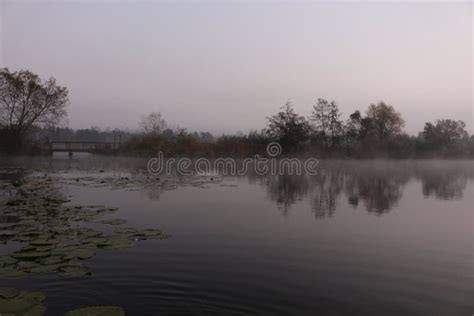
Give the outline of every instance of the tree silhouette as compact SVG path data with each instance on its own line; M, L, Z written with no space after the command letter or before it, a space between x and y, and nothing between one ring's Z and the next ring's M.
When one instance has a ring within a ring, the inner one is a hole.
M340 121L341 114L335 101L328 102L327 100L319 98L316 105L313 106L313 112L312 110L311 120L314 125L314 129L317 135L322 138L326 148L327 148L337 143L339 138L342 134L343 130L343 125L341 119Z
M0 69L0 125L10 140L19 146L29 131L34 127L47 127L57 125L67 114L65 109L69 101L67 88L58 86L55 79L51 78L44 82L40 79L38 75L26 70L22 70L14 72L10 72L7 68Z
M161 135L165 130L167 128L167 124L162 115L160 112L153 112L146 116L142 117L140 124L144 131L147 135L156 137Z
M292 151L298 148L300 144L308 138L310 129L309 124L305 118L295 113L291 101L287 101L287 103L282 107L280 112L269 118L268 117L269 122L268 126L267 133L272 139L278 141L286 151Z
M442 119L436 121L434 124L429 122L426 123L422 134L429 151L444 154L449 151L456 150L455 146L461 144L461 142L469 143L469 136L465 129L466 124L462 121L456 121L449 119Z
M385 140L395 135L400 134L401 130L404 125L404 121L402 118L400 113L395 111L395 110L392 106L388 105L383 102L379 102L377 105L371 104L368 109L366 114L368 119L371 123L366 126L372 130L379 141Z

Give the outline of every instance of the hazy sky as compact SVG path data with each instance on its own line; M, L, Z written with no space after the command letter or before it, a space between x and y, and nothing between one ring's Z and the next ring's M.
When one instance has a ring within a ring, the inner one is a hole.
M52 76L70 89L69 119L72 128L95 126L106 127L136 128L141 115L154 111L161 111L169 123L193 130L206 130L219 134L265 127L267 117L274 113L290 98L299 114L308 115L316 99L320 97L337 101L345 118L356 109L365 110L369 104L381 100L394 105L406 120L406 131L413 134L422 129L424 122L442 118L464 119L472 133L473 109L473 6L472 2L444 3L392 3L360 2L356 3L247 1L230 3L194 1L164 2L25 2L0 0L0 66L15 69L28 69L45 78Z

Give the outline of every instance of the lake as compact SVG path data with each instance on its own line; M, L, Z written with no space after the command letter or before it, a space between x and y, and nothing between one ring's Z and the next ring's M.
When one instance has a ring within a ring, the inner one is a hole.
M0 178L3 183L28 183L29 179L50 183L58 195L65 197L64 206L78 218L77 225L108 232L120 227L159 229L171 236L162 239L136 240L132 247L99 252L81 261L90 271L90 275L68 277L52 273L26 273L18 278L0 277L0 285L27 290L41 290L46 296L47 315L63 315L67 310L92 305L114 305L123 307L128 315L473 315L473 227L474 161L320 161L320 175L263 175L223 176L206 174L178 180L173 176L156 178L146 174L146 160L92 156L75 156L71 159L61 155L39 159L20 158L0 160ZM104 205L118 210L105 214L104 219L124 219L126 224L98 226L96 219L81 218L80 209L74 210L73 205ZM0 246L0 257L16 252L27 243L3 236ZM0 210L0 225L22 220ZM3 186L3 199L9 199L22 189ZM43 225L57 225L60 215L57 211ZM76 219L72 217L60 222L68 227Z

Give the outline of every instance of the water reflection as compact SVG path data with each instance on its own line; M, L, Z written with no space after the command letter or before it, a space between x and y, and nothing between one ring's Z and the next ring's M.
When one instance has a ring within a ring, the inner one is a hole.
M264 184L267 188L268 193L271 199L276 202L279 207L283 211L283 215L287 215L291 206L298 201L302 200L308 193L310 191L311 187L309 183L309 179L306 177L301 177L293 175L279 175L273 176L264 177L263 186Z
M361 200L367 212L373 212L377 214L383 214L387 212L398 203L402 196L402 189L409 180L411 176L397 171L392 173L382 172L379 170L366 170L363 174L359 173L345 175L347 184L344 189L348 197L348 203L354 206L358 206Z
M316 185L313 190L312 199L312 209L315 216L317 218L331 217L334 213L336 208L336 197L340 194L343 187L343 177L341 177L340 173L341 172L337 171L332 173L326 173L317 178L315 183Z
M264 180L256 181L259 177L254 175L249 176L250 182L259 182L267 187L268 195L282 209L284 216L288 214L292 205L308 197L313 211L316 218L325 218L333 216L336 210L339 197L346 199L348 204L356 208L362 206L368 212L380 215L387 213L399 202L403 195L403 188L411 181L421 181L422 192L425 197L434 197L438 199L458 199L462 197L468 181L472 181L474 177L472 162L444 162L443 164L427 162L387 162L383 163L363 162L341 162L339 163L327 163L323 174L316 176L305 176L285 175L261 177Z
M454 199L460 199L463 197L463 193L467 185L467 181L473 178L471 170L464 170L460 168L453 168L449 170L442 169L437 172L431 172L428 170L423 170L420 177L422 181L422 190L425 197L433 196L439 199L443 199L447 200Z
M341 200L355 208L362 208L371 213L381 215L390 211L402 199L404 187L413 180L421 182L421 194L426 197L449 200L462 198L468 182L474 178L474 163L470 161L323 161L319 163L323 172L316 176L304 175L298 176L289 174L264 176L250 173L243 177L250 183L264 187L270 200L274 201L284 216L289 214L293 205L300 202L309 204L316 218L329 218L334 215ZM167 186L150 183L151 175L146 172L147 159L136 158L91 156L84 158L46 158L42 159L18 158L8 162L2 162L5 166L9 164L54 173L92 172L105 169L108 176L121 179L125 182L140 179L138 185L143 197L154 200L159 200L166 190ZM174 182L180 182L180 177L172 176L167 189L175 188Z

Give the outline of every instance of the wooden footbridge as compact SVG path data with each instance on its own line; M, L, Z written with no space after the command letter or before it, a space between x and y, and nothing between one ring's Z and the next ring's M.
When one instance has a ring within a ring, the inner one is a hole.
M100 142L78 141L52 141L49 143L51 152L67 152L71 154L74 152L86 152L90 153L99 152L108 152L120 150L121 142Z

